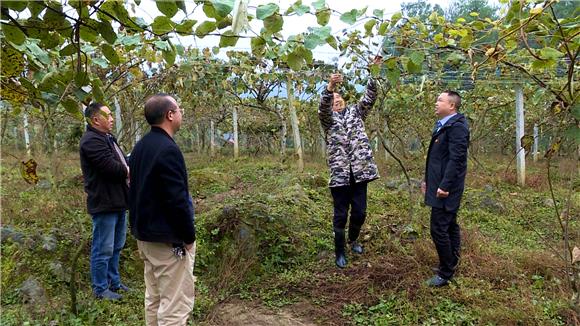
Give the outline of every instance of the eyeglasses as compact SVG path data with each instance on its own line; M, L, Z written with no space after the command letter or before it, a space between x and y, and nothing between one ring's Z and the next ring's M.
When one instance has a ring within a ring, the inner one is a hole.
M185 111L181 108L177 108L169 111L172 112L180 111L180 112L183 116L184 112Z

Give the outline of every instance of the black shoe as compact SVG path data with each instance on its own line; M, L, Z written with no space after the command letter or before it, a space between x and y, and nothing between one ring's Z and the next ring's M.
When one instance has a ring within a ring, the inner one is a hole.
M449 284L449 280L443 278L438 275L434 275L433 277L428 280L427 279L426 285L430 287L440 287L445 286Z
M352 252L356 254L363 254L364 250L364 248L356 241L352 241L350 242L349 243L350 247Z
M107 289L101 293L97 294L95 294L95 297L100 300L115 301L122 299L122 297L121 295L111 291Z
M110 287L110 290L116 293L125 292L130 292L133 290L124 284L122 283L118 285L120 286L114 287Z
M345 230L343 229L334 229L334 233L335 251L336 258L335 262L338 268L345 268L347 264L347 262L345 252Z

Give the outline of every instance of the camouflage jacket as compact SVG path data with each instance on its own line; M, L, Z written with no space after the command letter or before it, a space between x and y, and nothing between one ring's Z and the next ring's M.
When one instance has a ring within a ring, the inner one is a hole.
M374 160L368 137L365 131L364 122L377 97L377 86L375 80L370 79L363 97L358 104L346 107L343 112L332 112L333 93L325 88L322 95L318 113L325 135L328 164L330 168L330 176L329 187L345 186L350 184L350 171L352 170L356 183L373 180L379 178L377 166Z

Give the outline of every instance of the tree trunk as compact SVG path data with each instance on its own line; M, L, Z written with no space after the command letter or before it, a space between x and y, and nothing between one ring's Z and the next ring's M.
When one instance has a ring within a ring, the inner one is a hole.
M298 161L298 171L302 173L304 169L303 152L302 143L300 135L299 125L299 121L297 116L296 109L294 106L294 99L293 94L292 81L288 79L287 84L287 88L288 104L291 123L293 134L294 146Z

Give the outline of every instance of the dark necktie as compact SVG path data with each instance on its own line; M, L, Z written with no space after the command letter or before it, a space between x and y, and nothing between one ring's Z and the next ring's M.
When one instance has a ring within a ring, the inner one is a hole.
M442 125L440 121L437 121L433 129L432 134L434 135L439 129L440 127L441 129Z

